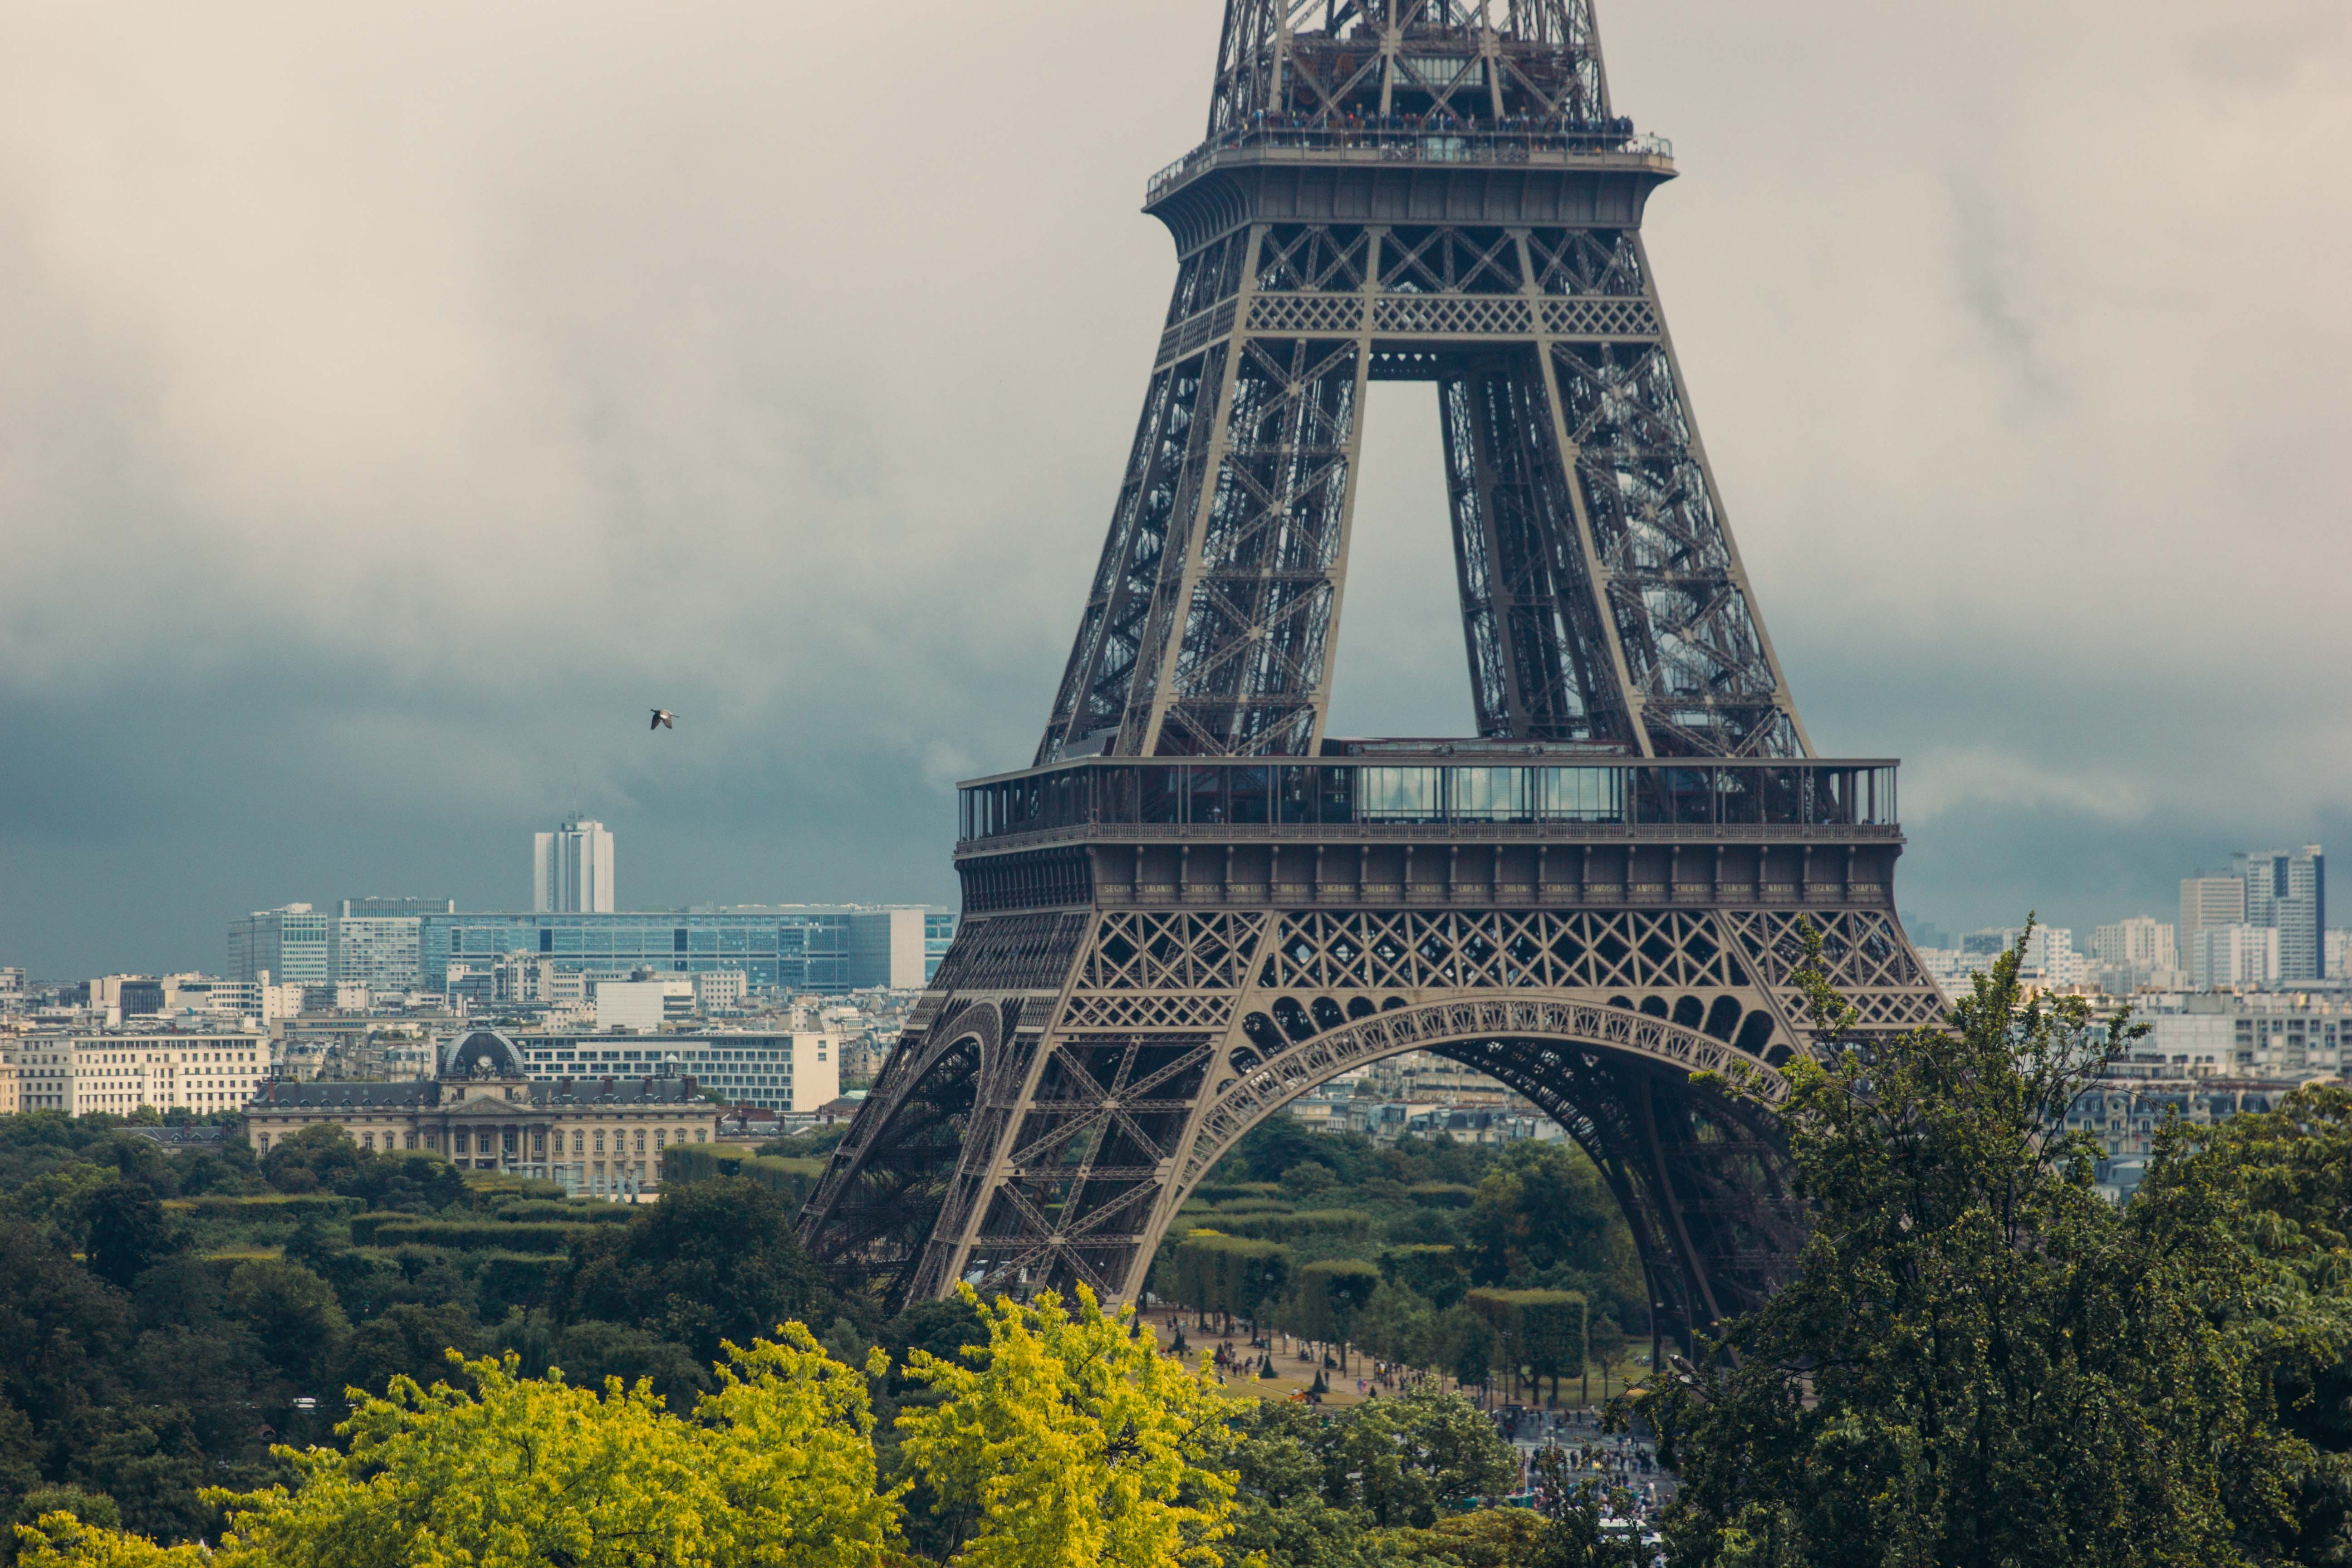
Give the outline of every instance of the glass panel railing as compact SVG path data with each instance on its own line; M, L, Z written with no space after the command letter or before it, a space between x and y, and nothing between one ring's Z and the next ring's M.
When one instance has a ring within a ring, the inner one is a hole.
M1071 764L966 786L960 792L958 832L964 842L1087 825L1311 826L1575 822L1652 828L1894 826L1897 821L1895 766L1832 762L1649 761L1567 766L1516 763L1194 762L1105 761Z

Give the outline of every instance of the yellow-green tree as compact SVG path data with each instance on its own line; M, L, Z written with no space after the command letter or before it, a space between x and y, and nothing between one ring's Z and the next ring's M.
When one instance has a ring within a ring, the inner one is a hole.
M282 1568L518 1568L562 1563L585 1568L718 1568L727 1500L688 1425L668 1415L646 1382L626 1390L613 1379L603 1392L516 1376L513 1361L467 1363L472 1390L394 1378L385 1399L368 1399L341 1428L350 1451L279 1449L297 1474L294 1486L229 1500L235 1563Z
M897 1546L903 1486L882 1490L877 1485L868 1380L887 1372L888 1358L875 1349L864 1372L829 1358L803 1324L785 1324L782 1342L757 1342L748 1352L729 1347L730 1362L717 1368L721 1386L698 1406L698 1430L730 1510L731 1563L757 1568L857 1568L885 1561Z
M961 1366L917 1351L908 1374L943 1396L938 1406L904 1413L897 1422L906 1460L960 1525L951 1560L961 1568L1156 1568L1168 1564L1216 1565L1214 1543L1229 1531L1235 1482L1219 1465L1231 1440L1224 1420L1227 1404L1207 1373L1193 1374L1160 1353L1149 1330L1130 1338L1132 1310L1109 1317L1082 1286L1075 1315L1050 1291L1024 1305L1001 1299L982 1310L990 1342L967 1352L976 1364ZM981 1306L968 1285L963 1298Z
M367 1399L340 1429L350 1449L278 1450L297 1473L293 1486L254 1494L210 1494L232 1520L223 1549L207 1559L52 1514L26 1537L25 1562L52 1568L867 1568L890 1561L898 1550L901 1489L878 1488L866 1374L828 1357L803 1326L789 1323L780 1341L729 1349L718 1392L705 1397L690 1420L671 1415L646 1382L596 1390L517 1376L514 1360L464 1363L469 1388L394 1378L386 1399Z
M84 1524L71 1513L58 1512L42 1515L35 1526L18 1526L19 1568L226 1568L230 1560L211 1554L195 1545L166 1547L114 1530Z

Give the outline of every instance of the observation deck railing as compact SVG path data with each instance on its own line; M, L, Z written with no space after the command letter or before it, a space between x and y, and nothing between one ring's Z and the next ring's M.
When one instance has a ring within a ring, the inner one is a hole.
M1441 761L1427 757L1370 760L1085 759L960 785L960 842L968 845L1059 830L1256 826L1269 830L1402 826L1573 824L1632 829L1835 829L1896 837L1896 763L1888 760L1549 759L1538 762Z
M1213 137L1152 176L1147 184L1146 207L1209 165L1223 153L1245 149L1286 150L1357 157L1367 161L1452 163L1526 163L1538 158L1609 154L1673 160L1672 142L1654 133L1635 133L1626 120L1580 127L1519 125L1441 117L1391 115L1346 123L1307 126L1266 120Z

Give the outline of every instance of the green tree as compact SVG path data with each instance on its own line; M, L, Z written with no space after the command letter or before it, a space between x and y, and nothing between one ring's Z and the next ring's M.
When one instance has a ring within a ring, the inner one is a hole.
M152 1188L138 1180L118 1177L83 1194L80 1205L86 1262L90 1273L121 1289L127 1289L139 1274L184 1247L184 1238L169 1221Z
M1132 1310L1108 1316L1082 1286L1073 1315L1050 1290L1025 1306L1003 1300L984 1306L967 1285L959 1292L983 1314L990 1342L965 1367L915 1351L908 1375L938 1393L939 1404L900 1415L898 1425L905 1461L935 1498L934 1509L951 1521L951 1562L968 1568L1159 1568L1169 1563L1213 1568L1220 1560L1213 1544L1229 1532L1234 1483L1219 1464L1230 1444L1224 1400L1208 1373L1192 1373L1160 1352L1150 1331L1131 1338Z
M1189 1236L1177 1244L1173 1258L1176 1298L1197 1310L1222 1313L1228 1321L1238 1316L1255 1322L1267 1305L1281 1297L1289 1285L1295 1259L1290 1249L1276 1243L1204 1231Z
M1322 1446L1326 1500L1361 1506L1378 1524L1428 1526L1441 1510L1507 1491L1519 1475L1517 1456L1485 1415L1459 1396L1423 1387L1351 1408L1347 1420L1333 1424L1330 1439Z
M1464 1269L1462 1249L1453 1245L1411 1244L1388 1247L1381 1252L1377 1262L1383 1278L1413 1292L1442 1310L1461 1300L1467 1283Z
M1327 1258L1301 1267L1291 1312L1291 1328L1303 1336L1340 1346L1343 1354L1357 1318L1381 1282L1378 1267L1359 1258Z
M396 1375L425 1381L446 1370L448 1354L452 1350L470 1359L481 1349L481 1331L470 1310L461 1302L435 1306L402 1302L356 1327L341 1344L336 1362L335 1381L340 1386L357 1387L380 1396Z
M1632 1240L1617 1204L1591 1161L1580 1151L1563 1143L1529 1142L1513 1144L1505 1151L1500 1165L1481 1181L1463 1226L1471 1248L1473 1281L1487 1287L1525 1280L1546 1270L1563 1268L1599 1276L1624 1275L1632 1268Z
M1552 1379L1552 1399L1557 1403L1559 1377L1582 1367L1585 1358L1587 1302L1581 1293L1538 1289L1503 1290L1484 1289L1468 1292L1465 1303L1488 1323L1498 1338L1506 1364L1533 1379L1539 1393L1544 1377Z
M2233 1256L2265 1311L2233 1320L2249 1367L2265 1371L2279 1427L2297 1462L2288 1479L2284 1513L2272 1528L2248 1531L2248 1556L2312 1563L2352 1561L2352 1358L2343 1263L2352 1247L2352 1089L2332 1083L2300 1088L2268 1113L2245 1114L2200 1128L2175 1121L2163 1129L2145 1179L2127 1213L2139 1235L2181 1236Z
M2029 997L2019 984L2021 942L1956 1006L1949 1025L1792 1063L1782 1121L1814 1221L1795 1279L1766 1305L1727 1326L1721 1350L1659 1384L1643 1403L1683 1481L1668 1528L1677 1563L2096 1568L2105 1564L2234 1564L2257 1560L2250 1546L2289 1527L2294 1480L2313 1464L2312 1448L2273 1425L2280 1358L2302 1363L2317 1341L2344 1343L2339 1300L2294 1302L2237 1237L2247 1215L2217 1173L2158 1184L2158 1199L2117 1208L2093 1186L2094 1144L2065 1131L2065 1112L2130 1026L2096 1026L2081 999ZM1822 981L1816 933L1801 976L1823 1039L1843 1039L1854 1016Z
M746 1179L719 1178L671 1190L625 1226L604 1226L575 1246L563 1284L567 1320L595 1319L633 1325L685 1347L698 1364L719 1361L728 1342L745 1343L768 1335L788 1319L827 1322L841 1307L794 1236L792 1213L778 1194Z
M330 1363L349 1332L349 1323L331 1288L319 1276L301 1265L271 1258L241 1262L230 1276L226 1295L227 1311L252 1331L272 1365L303 1394L322 1395L333 1392L325 1383Z

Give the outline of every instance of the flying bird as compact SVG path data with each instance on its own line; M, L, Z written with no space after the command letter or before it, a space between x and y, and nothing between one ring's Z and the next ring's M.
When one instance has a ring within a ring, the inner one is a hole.
M658 730L665 727L674 729L677 715L672 711L656 708L651 710L652 717L648 730Z

